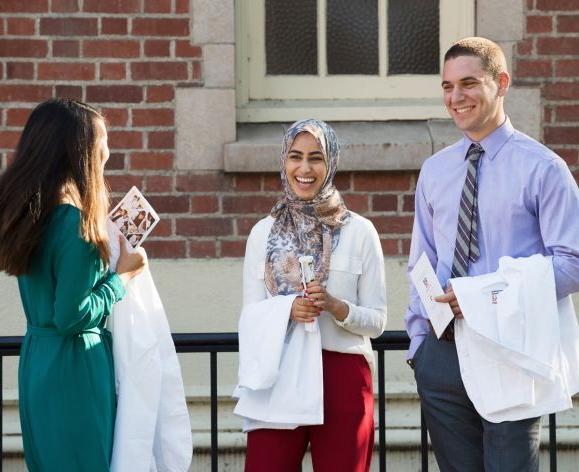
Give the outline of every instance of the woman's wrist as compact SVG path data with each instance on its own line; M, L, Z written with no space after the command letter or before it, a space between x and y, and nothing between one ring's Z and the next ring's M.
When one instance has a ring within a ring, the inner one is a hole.
M344 302L330 295L328 310L338 321L344 321L349 313L349 306Z

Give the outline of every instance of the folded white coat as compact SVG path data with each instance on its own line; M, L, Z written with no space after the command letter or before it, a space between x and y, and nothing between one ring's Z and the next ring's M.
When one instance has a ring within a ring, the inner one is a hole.
M244 418L243 432L259 428L293 429L300 425L323 423L323 380L321 336L320 331L307 332L304 323L288 322L292 304L295 296L277 296L259 302L246 305L242 311L239 324L239 349L240 353L238 385L234 394L239 400L234 410L235 414Z
M570 297L557 301L551 257L536 255L525 258L502 257L499 262L499 269L494 273L479 276L452 279L451 283L465 319L455 321L455 338L462 379L470 399L480 415L491 422L511 421L540 416L573 407L571 396L579 390L579 329Z
M117 410L111 468L111 472L184 472L189 469L192 455L192 435L180 367L163 306L147 266L141 273L127 284L125 297L115 306L107 324L113 335L113 350L117 396ZM115 269L119 254L118 229L109 227L111 254L111 269Z

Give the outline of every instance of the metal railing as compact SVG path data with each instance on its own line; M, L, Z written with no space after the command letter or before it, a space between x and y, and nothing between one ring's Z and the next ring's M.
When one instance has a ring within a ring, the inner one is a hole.
M210 359L210 377L211 447L211 472L218 472L218 408L217 385L217 353L238 352L238 333L174 333L173 339L178 353L209 353ZM386 472L386 447L385 436L386 432L385 423L386 416L385 385L385 364L384 359L385 351L406 350L409 344L409 339L405 331L388 331L372 341L372 347L377 352L378 366L378 419L379 441L379 472ZM2 361L5 356L18 356L23 337L0 337L0 405L3 405ZM557 472L556 416L552 413L549 417L549 444L550 472ZM427 431L423 415L421 413L421 454L422 472L428 472L428 446ZM0 411L0 457L4 456L1 442L3 435L2 427L3 411ZM0 460L0 472L2 472L2 464Z

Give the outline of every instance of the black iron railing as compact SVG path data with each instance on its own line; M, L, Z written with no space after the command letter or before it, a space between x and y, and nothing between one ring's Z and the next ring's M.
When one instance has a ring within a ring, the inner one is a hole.
M218 414L217 381L217 354L227 352L238 352L238 333L176 333L172 335L178 353L197 353L208 352L210 357L210 399L211 421L211 472L218 472ZM377 352L378 364L378 418L379 440L379 472L386 472L385 414L385 366L384 357L385 351L406 350L410 341L405 331L388 331L376 339L372 340L372 347ZM3 405L2 361L4 356L18 356L23 337L0 337L0 405ZM550 472L557 472L556 418L554 414L550 414L549 419L549 444ZM428 472L428 452L427 431L423 416L421 413L421 459L423 472ZM0 417L0 442L2 437L2 417ZM3 449L0 443L0 457L3 457ZM0 472L2 472L2 466L0 461ZM0 407L0 415L4 414Z

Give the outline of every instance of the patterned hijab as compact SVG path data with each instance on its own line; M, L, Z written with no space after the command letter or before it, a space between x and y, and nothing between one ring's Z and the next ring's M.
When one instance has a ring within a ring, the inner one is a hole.
M275 219L268 238L266 253L265 282L268 290L273 296L299 293L303 290L299 257L309 255L313 256L316 279L323 283L327 281L331 252L337 246L341 228L346 222L350 215L339 193L333 183L339 159L339 145L333 129L324 122L312 118L295 122L285 133L280 157L281 175L284 194L272 209L271 214ZM320 146L326 166L327 173L319 193L311 200L303 200L297 197L290 187L285 169L285 164L290 150L297 134L308 131L314 137Z

